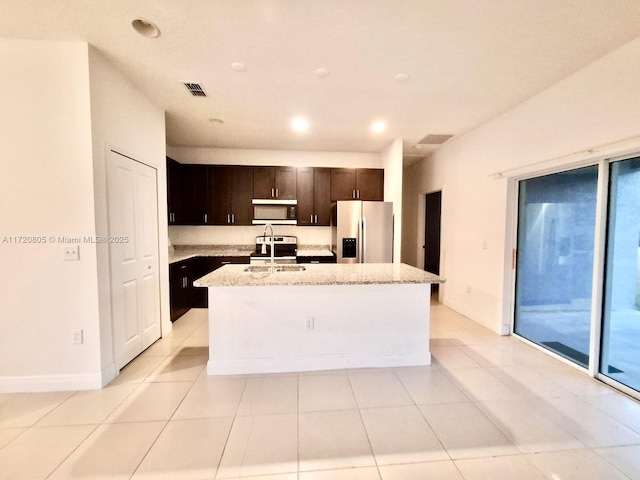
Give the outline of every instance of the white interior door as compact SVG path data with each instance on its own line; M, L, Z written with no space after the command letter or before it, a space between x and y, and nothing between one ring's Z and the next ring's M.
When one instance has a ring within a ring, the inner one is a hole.
M157 173L155 169L110 150L107 162L108 214L113 334L116 366L119 370L159 338L161 333L158 261Z

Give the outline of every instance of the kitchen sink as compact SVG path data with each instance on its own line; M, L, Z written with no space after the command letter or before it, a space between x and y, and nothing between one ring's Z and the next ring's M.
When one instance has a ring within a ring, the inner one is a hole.
M272 266L270 265L252 265L244 269L245 272L256 273L284 272L298 272L307 270L303 265L280 265L276 264Z

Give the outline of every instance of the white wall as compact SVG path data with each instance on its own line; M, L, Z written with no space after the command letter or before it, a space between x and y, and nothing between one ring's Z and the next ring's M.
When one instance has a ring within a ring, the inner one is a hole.
M174 147L169 146L166 151L169 156L180 163L244 165L265 165L313 167L354 168L384 168L379 153L333 152L260 150L212 148Z
M264 230L263 224L253 226L169 226L169 239L173 245L255 245L256 236L262 235ZM299 246L325 246L330 248L331 242L331 227L274 225L274 230L277 235L290 235L297 236Z
M89 50L90 93L91 105L91 132L93 140L93 152L96 228L98 235L108 236L106 168L107 150L112 149L157 169L158 190L159 264L161 295L161 318L164 335L171 330L168 277L168 247L166 188L166 156L164 111L156 106L134 85L102 57L92 46ZM109 245L100 243L97 251L100 309L101 359L103 383L111 380L115 372L111 326L109 259Z
M385 168L385 196L388 182L386 168L380 153L334 152L256 150L208 148L172 147L168 146L167 155L181 163L192 164L301 166L335 168ZM254 245L256 236L262 234L263 227L257 226L247 227L225 226L169 226L169 239L173 245ZM296 227L276 226L276 233L286 235L297 235L299 245L331 245L331 227Z
M635 142L640 152L640 142L623 140L639 136L638 119L640 115L640 39L636 39L506 113L459 138L451 140L427 159L407 168L405 178L407 210L414 218L405 217L404 228L406 251L404 258L417 263L422 245L418 240L425 220L420 217L419 201L423 201L425 193L442 187L443 192L441 273L448 281L441 288L444 303L497 332L504 332L511 320L503 309L510 282L508 258L511 247L510 222L511 218L507 179L494 180L493 173L506 171L504 177L546 169L549 165L543 162L619 141L626 149ZM554 160L554 165L573 161L576 157ZM608 147L614 154L616 148Z
M88 49L86 44L78 42L44 42L0 39L0 91L4 92L0 106L0 283L0 304L3 310L0 325L0 391L100 387L100 373L97 271L95 248L92 244L80 244L80 261L63 261L63 245L57 242L57 236L95 235L92 150L90 123ZM13 236L44 236L46 243L34 244L6 243ZM84 329L84 344L71 344L71 329Z
M444 169L434 169L434 162L424 162L426 163L409 165L403 169L403 204L402 229L403 233L402 242L402 262L422 268L424 264L424 251L422 247L425 243L425 200L426 194L441 191L444 183ZM446 249L446 245L442 245L443 249ZM443 250L441 256L446 255Z
M384 201L393 202L394 226L394 244L393 261L397 263L401 262L402 234L403 184L403 144L402 139L395 139L386 146L381 153L383 167L385 171L384 184Z
M107 248L80 240L80 261L64 261L60 237L79 238L107 235L105 149L112 146L159 169L160 265L167 265L166 194L164 112L156 108L131 84L85 43L0 40L0 88L7 93L0 104L0 219L0 263L3 267L0 276L0 304L4 308L0 327L0 392L99 388L114 377ZM168 305L168 270L162 267L163 315L170 327ZM15 243L18 236L42 237L43 243ZM73 344L71 332L75 329L83 330L83 344Z

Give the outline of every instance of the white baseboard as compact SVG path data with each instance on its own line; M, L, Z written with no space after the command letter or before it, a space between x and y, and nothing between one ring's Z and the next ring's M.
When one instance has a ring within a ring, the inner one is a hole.
M101 389L103 386L103 375L99 374L63 374L59 375L25 376L0 376L0 393L39 392L68 391Z
M420 354L406 355L402 354L390 355L372 355L324 356L284 358L221 359L209 360L207 364L207 375L224 375L299 372L351 369L358 368L377 368L422 366L431 365L431 355L429 351Z
M107 385L117 377L119 373L116 368L115 363L111 363L102 369L101 382L101 389Z
M482 315L479 315L477 311L468 308L456 302L447 301L441 304L468 318L478 324L486 328L499 335L508 335L510 332L503 333L501 326L496 329L496 321Z

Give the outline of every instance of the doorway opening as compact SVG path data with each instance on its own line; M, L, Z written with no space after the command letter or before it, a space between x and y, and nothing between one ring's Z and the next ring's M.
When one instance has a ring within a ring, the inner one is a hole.
M425 213L424 252L424 270L439 275L440 271L441 228L441 213L442 191L438 191L426 194ZM439 290L439 284L432 284L432 295L437 295Z

